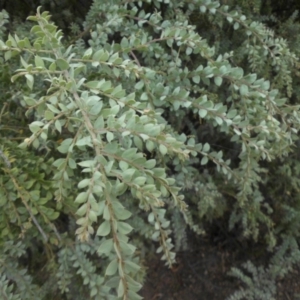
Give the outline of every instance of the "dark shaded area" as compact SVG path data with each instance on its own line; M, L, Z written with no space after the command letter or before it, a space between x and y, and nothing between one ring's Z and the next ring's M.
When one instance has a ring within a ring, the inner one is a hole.
M29 15L35 15L37 7L42 6L42 10L49 11L52 16L52 20L66 33L68 33L70 25L74 23L82 24L88 12L93 1L91 0L17 0L13 1L9 0L0 0L0 10L5 9L9 13L11 22L17 21L20 22L24 22Z
M300 11L300 2L297 0L283 0L275 1L265 0L261 2L263 2L261 14L268 13L270 9L272 14L273 14L278 18L283 21L291 16L295 11L296 10ZM299 20L299 15L298 18Z
M172 269L168 269L163 263L158 255L153 255L147 262L148 271L146 281L141 293L145 300L208 300L224 300L231 295L237 290L243 287L239 280L228 275L231 267L240 267L246 260L251 260L258 265L268 260L269 256L266 252L264 256L257 259L257 248L254 244L250 247L241 248L233 243L227 244L225 248L222 243L214 243L208 238L194 236L190 235L189 242L190 250L178 253L177 258L177 265ZM300 273L300 268L296 268L282 280L277 281L277 293L275 299L280 300L285 300L298 299L297 297L300 293L299 277Z

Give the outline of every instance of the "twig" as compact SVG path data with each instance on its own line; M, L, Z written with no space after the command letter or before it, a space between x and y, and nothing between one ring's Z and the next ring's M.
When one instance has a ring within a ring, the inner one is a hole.
M36 226L41 234L43 238L46 243L48 242L48 238L46 234L43 230L39 224L26 200L23 195L22 191L15 179L11 174L9 174L13 182L13 183L20 195L20 197L30 216Z
M43 238L45 242L48 242L48 238L46 234L41 227L33 214L30 207L29 206L26 201L22 196L23 195L20 195L23 201L22 201L24 204L33 221L36 226L40 232L43 237Z
M59 241L61 241L61 238L59 232L57 230L56 226L54 224L50 223L50 226L53 230Z
M131 49L130 53L133 57L139 67L141 67L141 65L139 61L133 51Z
M3 115L6 108L8 104L9 103L5 102L1 110L0 117L0 122L1 124L2 116Z

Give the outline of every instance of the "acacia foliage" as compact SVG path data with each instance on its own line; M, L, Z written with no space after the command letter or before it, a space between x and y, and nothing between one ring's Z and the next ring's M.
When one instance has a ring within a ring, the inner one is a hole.
M299 164L294 150L298 143L299 109L295 88L298 82L298 50L267 26L249 10L245 15L238 9L211 0L132 2L95 0L86 18L83 30L90 33L90 39L66 38L50 19L50 15L39 8L36 15L28 18L32 23L30 34L18 28L0 41L3 77L1 83L3 108L1 112L1 208L0 219L2 260L0 264L2 294L9 299L81 299L86 296L95 299L139 299L143 271L136 246L143 250L144 240L154 241L158 252L169 267L175 260L170 223L172 219L177 249L185 242L185 225L199 234L203 232L203 221L211 221L228 213L229 228L240 227L245 237L257 240L263 235L270 251L282 240L298 239L299 217L298 180L296 176ZM291 28L292 19L281 28ZM2 24L8 16L2 11ZM279 174L283 181L274 183ZM18 267L22 280L15 274ZM43 267L43 277L38 275ZM30 257L39 258L31 262Z

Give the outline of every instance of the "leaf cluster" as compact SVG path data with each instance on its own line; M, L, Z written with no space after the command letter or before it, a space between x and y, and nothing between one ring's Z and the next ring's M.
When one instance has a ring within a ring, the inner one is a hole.
M205 224L228 215L229 229L241 228L244 238L263 241L272 252L279 241L297 243L299 223L299 179L299 160L294 149L299 145L300 107L295 93L298 83L299 54L291 30L295 17L291 17L278 31L270 28L263 18L257 18L258 8L252 9L244 3L245 13L233 3L228 5L212 0L176 1L152 1L150 5L143 2L106 1L94 0L83 26L83 33L70 38L71 43L50 19L50 14L38 7L37 14L28 18L32 26L29 34L17 29L0 40L3 73L0 87L9 97L2 97L3 108L0 115L1 137L0 222L2 251L14 265L2 265L0 285L10 299L43 298L59 294L64 299L141 299L138 292L142 286L143 271L141 259L145 242L153 244L169 267L176 261L172 236L175 235L175 249L187 248L186 230L188 226L198 234L203 234ZM18 268L27 252L41 258L35 263L28 263L21 275L34 296L27 296L11 269ZM253 279L235 273L252 287L268 276L265 271L248 264ZM58 278L57 290L45 285L32 276L45 264L48 281ZM6 238L12 248L20 242L25 252L17 256L7 251ZM280 250L274 265L278 267L285 254ZM44 294L35 293L36 286L42 286ZM268 282L270 293L274 295L273 281ZM87 31L90 37L87 41L82 39ZM250 292L257 297L255 288ZM2 12L3 23L7 16ZM40 247L34 250L33 242ZM78 26L72 30L77 35ZM257 8L261 1L255 1Z

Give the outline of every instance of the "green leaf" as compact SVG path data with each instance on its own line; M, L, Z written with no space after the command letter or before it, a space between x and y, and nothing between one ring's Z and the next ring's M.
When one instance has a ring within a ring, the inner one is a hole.
M142 94L140 98L141 102L142 101L148 100L148 96L146 92L142 93Z
M230 110L227 114L227 118L233 119L237 114L237 110L235 109Z
M32 89L33 87L34 81L34 77L30 74L25 74L26 80L26 82L29 88Z
M232 23L233 22L233 18L229 16L228 15L227 19L229 23Z
M137 273L141 268L140 266L133 262L128 260L125 260L125 269L129 270L128 271L128 272L133 273Z
M130 289L128 292L128 298L132 300L142 300L143 298L134 291ZM137 291L140 290L141 287L139 287Z
M194 82L194 83L199 84L200 82L200 76L198 75L194 76L192 78Z
M111 219L111 215L109 206L107 204L104 206L103 213L103 218L108 221Z
M207 143L205 143L202 150L204 151L202 152L208 152L210 149L210 145Z
M12 52L10 51L6 51L4 54L5 61L7 61L11 58L12 54Z
M123 161L120 161L119 164L120 168L122 171L126 171L127 170L129 166L127 162Z
M217 86L221 86L223 80L221 76L220 78L218 75L218 77L214 77L214 81Z
M91 143L91 137L89 136L85 136L87 137L84 137L78 140L76 143L77 146L89 146Z
M137 82L135 85L135 89L138 90L142 89L144 85L144 81L140 80L142 81Z
M77 164L76 164L75 160L70 157L68 161L68 164L71 169L76 169L77 168Z
M133 229L133 227L127 223L123 222L120 222L120 220L117 224L118 233L119 231L122 234L126 235L130 233Z
M189 55L193 52L193 49L191 47L187 47L186 50L186 54Z
M113 240L111 239L109 239L102 242L97 251L100 255L103 254L107 255L110 254L113 248Z
M122 298L123 294L124 296L125 290L124 285L123 282L122 278L119 282L118 288L117 290L118 298Z
M61 124L59 120L56 120L54 124L55 124L55 126L56 130L60 132L61 134L62 128Z
M98 89L100 86L100 82L98 81L88 81L90 82L86 82L85 84L88 88L93 89Z
M46 68L45 67L44 62L42 58L37 55L35 57L35 63L36 67Z
M107 141L110 143L114 138L114 134L111 132L107 132L106 137Z
M149 159L151 160L147 160L144 165L145 168L150 169L154 168L156 164L156 160L154 159Z
M97 221L97 217L96 213L92 210L90 210L88 214L88 217L91 222L96 222Z
M199 111L199 115L201 118L205 118L206 114L207 116L208 111L204 109L200 109Z
M78 183L78 188L81 189L86 187L90 184L91 180L92 179L87 178L82 180Z
M218 115L217 117L216 115L215 120L218 124L218 125L222 125L223 123L222 117L221 119Z
M120 44L123 50L127 48L128 48L129 45L128 40L127 38L123 37Z
M132 213L127 210L123 208L119 209L121 208L115 208L114 211L115 214L117 219L120 220L126 220L130 218L132 214Z
M84 53L83 55L83 59L89 59L91 56L93 52L92 48L88 48Z
M35 133L39 131L40 129L40 125L35 122L34 122L30 124L29 127L30 131L33 133Z
M97 233L95 233L99 236L107 236L111 231L111 226L109 221L105 220L98 228Z
M67 61L61 58L58 58L55 63L56 63L56 64L59 68L59 69L63 71L69 69L69 65Z
M90 295L92 298L97 295L98 291L99 292L96 286L92 287L92 289L90 291ZM89 277L84 277L87 278Z
M106 269L105 274L107 276L111 276L115 274L117 272L118 268L118 263L117 259L115 259L111 261Z
M82 216L86 214L88 206L87 207L87 203L85 203L77 210L76 214L80 216Z
M133 245L129 243L122 240L121 239L119 244L121 249L124 254L130 256L136 251L136 247Z
M54 117L54 113L51 111L50 110L46 110L45 113L45 119L48 120L52 120Z
M122 176L124 181L126 182L130 182L133 175L134 175L135 171L135 169L129 168L131 169L127 169L123 172Z
M155 146L154 142L150 140L147 140L146 143L146 147L149 152L152 152L154 150Z
M242 84L239 89L240 90L240 94L243 95L248 95L249 92L248 87L247 85L243 84Z
M207 156L203 156L203 158L201 160L201 165L203 165L207 164L208 160L208 157Z
M56 113L60 113L60 109L59 111L57 108L50 104L46 104L49 109L50 110L55 113L58 114Z
M140 186L144 185L146 181L146 177L140 176L141 177L136 177L133 181L133 182L131 183L136 184Z
M97 51L93 54L92 60L96 61L105 62L108 60L109 56L108 52L104 51L106 50L101 49Z
M168 151L167 147L165 145L161 144L159 146L159 150L162 155L165 155Z
M131 148L126 150L122 153L122 158L130 160L131 159L136 155L137 149L135 148Z
M88 197L88 193L86 192L82 192L78 194L75 200L75 203L79 203L80 204L86 202Z
M95 129L103 129L104 127L104 120L102 115L100 115L97 119L94 124Z
M36 104L36 101L32 98L25 96L24 95L24 99L25 103L29 106L32 106Z
M139 136L135 136L133 137L134 143L138 149L142 151L143 149L143 143L141 139L142 138L137 137Z
M201 5L200 7L200 11L203 13L207 12L206 11L206 6L205 5Z
M56 63L54 62L52 62L49 67L49 70L53 72L56 71Z
M90 168L95 166L96 162L93 160L86 160L88 161L83 161L78 163L78 165L82 166L80 167L85 167Z

